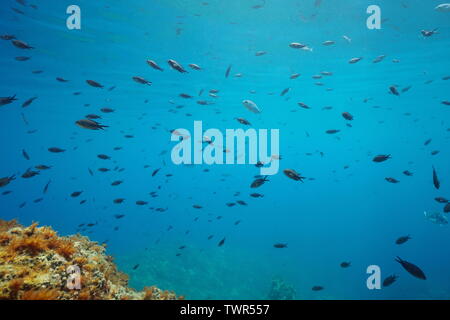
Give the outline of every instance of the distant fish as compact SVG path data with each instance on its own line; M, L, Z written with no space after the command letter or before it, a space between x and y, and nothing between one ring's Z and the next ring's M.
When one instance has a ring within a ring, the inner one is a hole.
M404 244L405 243L412 238L408 235L406 236L402 236L397 239L395 243L398 245Z
M362 57L356 57L354 58L353 58L348 61L350 64L354 64L360 61L361 59L362 61Z
M386 177L385 180L390 183L394 183L395 184L401 182L396 179L391 177Z
M27 100L22 104L22 108L26 108L27 107L36 99L37 99L37 97L33 97Z
M283 96L290 91L290 88L285 88L280 94L280 96Z
M188 65L191 69L199 71L199 70L203 70L202 69L199 65L195 64L190 64Z
M275 248L280 248L278 249L282 248L286 248L289 246L285 243L277 243L272 246Z
M169 65L172 69L176 70L181 73L187 73L187 72L183 67L183 66L176 61L172 59L170 59L167 61Z
M330 46L335 44L335 42L330 40L326 40L328 41L325 41L321 44L325 46Z
M13 45L18 48L23 49L32 49L35 47L30 46L25 42L20 40L14 39L13 38L12 43Z
M227 78L228 78L232 68L232 65L229 65L226 71L225 76Z
M252 188L257 188L264 184L264 183L268 181L267 176L262 178L256 178L258 179L254 180L250 186Z
M399 277L395 275L392 275L388 276L388 277L384 279L383 283L383 287L387 287L394 283L397 279Z
M218 244L219 247L223 246L224 242L225 244L225 239L227 238L223 238Z
M396 87L394 86L390 86L389 89L391 93L397 96L398 96L400 95Z
M50 147L52 148L48 148L48 152L49 151L53 153L60 153L65 151L67 150L56 147Z
M433 183L436 189L439 189L440 187L440 182L439 180L435 169L433 165L432 170L433 168Z
M147 60L147 64L151 67L157 70L162 71L163 71L163 67L162 69L155 61L151 60Z
M320 291L324 290L324 287L320 286L314 286L310 289L313 291Z
M93 87L98 88L103 88L104 86L97 82L93 80L86 80L86 83Z
M391 155L379 155L375 156L372 160L373 162L377 162L378 163L383 162L391 158Z
M345 119L350 121L353 120L353 115L352 115L348 112L343 112L342 115Z
M247 110L251 111L251 112L256 114L261 113L261 111L258 107L253 101L249 100L243 100L242 103Z
M444 3L442 4L441 4L435 7L435 10L441 12L450 12L450 3Z
M30 160L30 158L27 152L23 149L22 152L23 157L27 160Z
M82 119L75 122L75 124L81 128L92 130L105 130L103 129L108 127L109 126L103 125L93 120L86 119Z
M46 194L48 190L49 186L51 182L51 180L49 180L45 186L43 190L43 193Z
M151 86L152 82L149 81L139 76L133 76L132 78L135 82L146 85Z
M71 196L71 197L75 198L79 196L84 192L82 191L76 191L72 193Z
M383 61L386 56L385 55L381 55L377 57L373 60L373 63L378 63L382 61Z
M157 168L159 169L155 169L152 173L152 177L153 177L159 172L161 168Z

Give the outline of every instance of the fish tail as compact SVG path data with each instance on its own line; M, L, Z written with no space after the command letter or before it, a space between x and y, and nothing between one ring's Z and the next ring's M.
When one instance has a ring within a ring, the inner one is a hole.
M404 262L403 261L398 255L395 260L396 261L400 263Z

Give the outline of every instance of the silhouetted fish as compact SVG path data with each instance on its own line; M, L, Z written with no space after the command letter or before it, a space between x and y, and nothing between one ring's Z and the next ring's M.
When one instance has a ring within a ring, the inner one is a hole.
M433 183L436 189L439 189L440 187L440 182L439 180L435 169L433 165L432 169L433 167Z
M393 275L392 275L388 276L388 277L384 279L383 283L383 287L387 287L394 283L398 277L399 276Z
M399 257L398 257L394 260L401 264L404 269L412 275L417 278L424 280L426 280L426 277L424 273L420 268L413 264L404 260L403 260Z

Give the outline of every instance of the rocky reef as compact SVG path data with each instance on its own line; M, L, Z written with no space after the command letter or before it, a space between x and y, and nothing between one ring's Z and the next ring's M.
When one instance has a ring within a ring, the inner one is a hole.
M268 295L268 299L271 300L295 300L296 298L296 292L293 286L285 282L283 279L279 278L273 278L272 281L271 287Z
M14 221L6 221L0 220L0 299L29 300L89 300L93 299L106 300L175 300L184 298L172 292L162 290L154 286L145 288L139 292L128 287L128 276L117 270L112 257L105 254L106 248L80 235L61 237L50 227L45 226L39 227L37 222L25 228ZM75 275L72 270L80 270Z

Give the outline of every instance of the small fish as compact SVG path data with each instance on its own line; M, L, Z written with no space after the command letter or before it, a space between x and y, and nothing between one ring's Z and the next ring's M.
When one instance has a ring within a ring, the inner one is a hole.
M139 269L137 268L141 265L137 264L135 266L134 265L132 269L134 270Z
M385 180L390 183L395 183L393 184L398 183L400 182L394 178L390 177L386 177Z
M159 169L155 169L152 173L152 177L153 177L159 172L161 168L157 168Z
M433 183L435 188L438 189L440 188L440 182L438 178L437 173L434 167L434 166L432 167L433 171Z
M29 179L27 178L31 178L37 175L39 175L39 172L38 171L34 171L29 169L22 175L22 178Z
M135 82L146 85L151 86L152 82L149 81L141 77L137 76L133 76L132 78Z
M285 88L280 94L280 96L283 96L290 91L290 88Z
M265 196L262 194L257 193L253 193L249 195L254 198L261 198Z
M46 194L48 190L49 186L51 182L51 180L49 180L47 184L45 186L43 190L43 193Z
M35 48L30 46L25 42L20 40L14 39L11 41L14 46L21 49L32 49Z
M400 95L396 87L394 86L390 86L389 89L391 93L397 96L398 96Z
M288 247L287 243L277 243L272 246L275 248L280 248L278 249L282 248L286 248Z
M387 287L394 283L397 280L398 276L396 275L392 275L388 276L388 277L384 279L383 283L383 287Z
M16 100L17 100L16 95L12 95L14 96L4 97L0 97L0 106L6 105L11 103Z
M381 55L377 57L373 60L373 63L378 63L382 61L383 61L386 56L385 55Z
M391 155L389 154L387 155L379 155L375 156L372 160L373 162L377 162L378 163L383 162L391 158Z
M187 73L187 71L176 61L172 59L170 59L167 61L169 65L172 69L176 70L181 73Z
M287 169L283 170L284 174L291 179L294 179L292 180L303 182L303 179L304 181L305 177L303 177L293 169Z
M320 286L313 286L311 290L314 291L320 291L324 290L324 287Z
M412 238L408 235L406 236L402 236L398 238L395 242L397 245L400 245L405 243Z
M218 244L219 247L223 246L223 245L225 242L226 238L223 238Z
M29 104L30 106L32 102L37 99L37 97L33 97L27 100L22 104L22 108L25 108L29 106Z
M419 279L426 280L426 277L423 271L417 266L407 261L403 260L399 257L397 256L395 260L396 261L401 264L404 269L408 272L415 277Z
M360 61L361 59L362 61L362 57L356 57L354 58L353 58L348 61L350 64L354 64Z
M192 69L195 70L199 71L197 70L202 70L202 68L196 64L191 64L187 65Z
M84 129L95 130L105 130L103 129L108 127L109 126L103 125L93 120L86 119L82 119L75 122L75 124L79 127Z
M413 173L409 172L411 171L406 170L402 172L404 173L403 174L407 176L413 176Z
M147 60L147 64L153 68L160 71L163 71L163 67L162 69L155 61L151 60Z
M82 191L76 191L72 193L71 196L71 197L75 198L79 196L84 192Z
M100 154L96 156L98 157L98 158L103 160L107 160L111 159L111 157L107 155L103 154Z
M32 57L22 56L17 56L19 57L15 57L16 62L17 61L21 61L21 62L30 60L31 58Z
M97 82L93 80L86 80L86 83L91 86L97 88L103 88L104 86Z
M250 186L252 188L257 188L264 184L264 183L268 181L267 176L262 178L256 178L258 179L254 180Z
M351 266L351 262L343 262L340 264L341 268L347 268Z
M227 69L225 74L225 78L228 78L232 68L232 65L229 65Z
M235 118L238 122L244 125L251 125L251 123L247 120L243 118Z
M350 121L354 119L353 115L352 115L348 112L343 112L342 115L344 118L345 119Z
M61 153L66 151L67 150L56 147L52 147L47 149L49 150L47 151L54 153Z
M440 197L436 197L435 200L439 203L447 203L450 201L445 198L441 197Z
M450 203L448 203L444 206L443 211L445 213L449 213L450 211Z
M23 157L27 160L30 160L30 158L27 152L23 149L22 152Z

